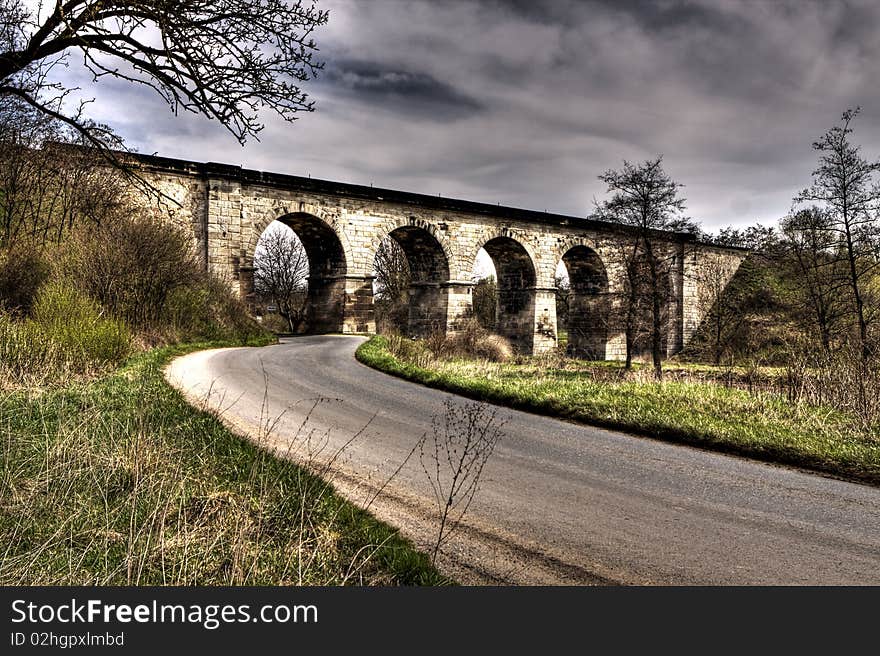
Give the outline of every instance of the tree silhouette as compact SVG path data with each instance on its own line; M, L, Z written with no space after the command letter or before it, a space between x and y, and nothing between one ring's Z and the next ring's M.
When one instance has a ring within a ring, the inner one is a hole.
M628 253L623 264L628 276L636 276L631 282L631 303L636 304L646 300L650 308L651 323L650 334L652 359L656 376L661 377L662 340L670 269L674 255L670 255L664 245L669 237L657 231L692 231L695 227L692 221L682 215L685 205L684 199L679 197L680 185L664 172L662 165L662 155L637 165L624 161L621 170L609 170L600 175L599 179L606 184L610 198L597 206L597 217L631 227ZM627 366L630 361L628 344Z
M872 296L871 282L880 266L877 246L880 241L880 183L876 180L880 169L880 161L869 161L862 156L859 147L851 142L852 122L859 112L858 108L843 113L840 125L832 128L813 144L813 149L819 153L819 166L813 173L813 184L795 197L795 205L815 204L826 213L827 223L824 229L833 236L839 260L844 263L853 309L853 314L858 333L858 338L863 360L867 360L872 352L867 330L877 303Z
M255 291L262 301L276 304L278 314L287 321L289 332L296 332L305 319L307 290L308 286L309 264L306 252L300 241L290 229L274 224L261 237L255 252L254 265L254 281Z
M108 131L84 118L82 102L72 110L68 101L71 90L53 79L53 72L69 63L72 53L78 53L96 81L107 76L152 88L165 100L175 114L184 109L217 120L242 144L261 130L260 109L270 109L286 120L293 120L297 112L313 110L313 103L297 84L311 78L323 65L312 59L317 49L311 36L315 28L326 23L329 14L299 0L161 0L141 2L120 2L109 0L73 0L39 3L36 8L21 0L0 0L0 101L15 99L73 127L91 144L106 150Z

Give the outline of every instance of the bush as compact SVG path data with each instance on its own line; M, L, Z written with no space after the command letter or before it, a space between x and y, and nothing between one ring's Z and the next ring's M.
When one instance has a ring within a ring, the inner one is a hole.
M78 233L68 246L67 255L62 264L62 272L77 282L88 295L96 300L113 315L140 329L159 329L163 316L168 314L167 304L170 296L177 291L198 283L202 276L200 266L193 250L191 240L182 229L133 210L122 215L109 217L93 230Z
M245 343L252 339L264 336L267 331L250 317L244 303L234 295L226 284L206 273L201 273L187 285L180 287L170 293L156 323L156 329L160 334L160 341L235 340Z
M374 313L376 324L376 331L380 334L391 334L398 333L405 330L408 324L409 318L409 304L404 300L387 298L386 296L379 296L374 299Z
M76 370L84 371L93 366L119 363L129 355L131 348L131 335L123 322L103 317L99 305L71 284L62 279L49 282L41 288L33 308L33 323L46 339L57 345L64 357Z
M287 321L277 313L267 313L262 315L262 319L260 323L263 329L277 334L286 333L289 331L289 325Z
M63 372L65 359L59 346L51 341L32 321L16 321L14 317L8 313L0 310L0 387L14 385L36 385L46 382L47 378L56 377Z
M87 374L121 362L131 352L131 335L123 323L113 319L103 317L96 303L84 295L72 285L63 281L53 281L43 286L37 294L33 309L33 318L25 319L17 318L7 312L0 311L0 386L42 385L66 380L70 376Z
M386 335L387 341L387 347L390 353L400 360L406 361L421 367L426 367L435 356L435 354L424 341L418 341L407 338L396 332L391 332Z
M472 302L474 315L480 326L490 331L495 329L497 322L497 309L498 295L497 284L494 276L490 276L478 280L473 289Z
M89 234L79 233L70 242L60 266L60 272L75 281L88 296L95 299L109 313L136 329L143 344L154 345L182 341L238 340L243 343L266 334L249 315L243 303L233 295L228 285L204 271L192 247L192 240L182 228L156 219L145 213L132 210L125 215L111 217Z
M245 303L232 292L227 284L222 281L207 274L203 274L203 278L200 284L208 293L208 301L205 307L206 311L205 320L210 322L205 334L198 336L202 338L219 339L233 339L245 344L251 340L265 337L267 333L250 315ZM191 339L197 336L193 335Z
M838 350L832 353L803 351L792 356L790 365L785 369L789 400L803 402L815 406L829 406L856 419L859 429L880 435L880 358L863 359L860 347L854 344L846 344Z
M48 263L35 247L27 245L19 245L15 247L0 250L0 306L15 314L29 314L40 285L48 278L50 271Z
M480 325L476 319L471 319L464 326L462 330L446 338L443 348L446 355L457 357L466 357L483 359L498 362L508 361L513 355L513 348L507 339L499 335L491 333Z
M423 340L413 340L394 332L387 334L387 347L390 353L399 359L421 367L427 367L434 358L473 358L499 362L510 360L513 356L513 349L507 338L491 333L483 328L475 318L470 318L460 331L449 335L436 331Z

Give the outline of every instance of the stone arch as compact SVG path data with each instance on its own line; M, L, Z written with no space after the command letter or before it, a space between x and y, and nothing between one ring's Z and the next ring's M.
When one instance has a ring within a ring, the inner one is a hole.
M255 222L245 247L245 262L251 266L242 268L242 276L249 274L253 280L253 262L259 239L273 221L279 221L293 230L304 247L309 264L308 287L305 312L305 320L300 328L301 332L312 333L344 332L348 299L346 284L351 269L352 253L345 235L321 208L304 203L292 203L285 205L277 205Z
M451 245L445 231L439 228L437 224L412 216L408 217L398 217L386 219L375 228L375 235L371 241L371 252L374 259L382 242L390 236L392 232L401 228L417 228L430 234L441 248L451 274L457 259L456 252Z
M437 237L437 231L429 229L431 225L424 222L408 221L386 232L380 232L375 242L374 261L384 240L393 240L401 249L406 259L409 276L409 283L405 299L406 307L396 306L405 312L405 317L397 319L402 325L395 326L412 336L421 337L446 332L448 303L447 284L450 278L450 266L448 250Z
M571 236L564 238L559 238L553 251L554 259L554 266L561 262L565 254L573 248L580 246L585 247L593 251L598 255L601 250L600 246L597 240L583 236Z
M300 214L307 215L319 220L333 232L341 244L345 259L346 271L351 272L355 270L354 252L345 230L341 229L336 218L322 206L312 204L301 201L277 202L252 222L252 228L243 249L242 258L248 264L252 264L254 252L259 239L272 222L286 216Z
M488 242L498 238L505 238L510 239L517 243L529 257L535 272L536 284L542 284L542 274L540 266L541 260L538 256L531 242L520 232L501 226L481 231L471 248L467 252L462 254L462 262L464 271L469 272L473 271L479 251Z
M606 359L608 336L612 317L609 292L609 279L605 265L600 256L594 248L583 243L574 243L561 253L560 261L565 265L569 279L568 299L565 321L568 337L566 349L568 356L590 359ZM557 306L557 320L561 311Z
M499 231L498 236L493 236L482 242L474 253L474 259L479 248L483 248L491 258L496 271L497 296L496 313L496 332L510 340L517 350L526 353L533 353L535 329L535 295L538 278L536 261L532 251L519 240L504 231Z

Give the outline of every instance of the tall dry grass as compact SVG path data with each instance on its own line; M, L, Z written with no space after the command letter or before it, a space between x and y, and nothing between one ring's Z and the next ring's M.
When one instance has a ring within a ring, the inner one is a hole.
M821 352L804 354L791 358L791 362L786 368L785 384L790 401L817 406L832 407L855 418L861 430L868 434L874 434L880 441L880 358L863 359L860 347L853 345L845 345L833 353Z
M385 333L387 349L395 356L421 367L427 367L435 360L445 360L457 358L474 359L496 362L507 362L515 355L509 340L484 328L474 319L470 319L458 330L454 332L435 331L422 340L414 340L406 337L395 331Z

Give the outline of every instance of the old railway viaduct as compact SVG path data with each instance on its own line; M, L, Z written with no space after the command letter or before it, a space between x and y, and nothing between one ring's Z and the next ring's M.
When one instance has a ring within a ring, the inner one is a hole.
M497 332L509 338L521 353L540 353L557 345L555 271L562 261L569 272L569 350L575 355L597 359L617 359L625 352L622 330L610 317L624 284L617 254L633 233L613 224L569 216L244 169L237 166L136 155L136 167L174 202L164 202L172 220L190 228L207 269L227 280L235 292L246 298L253 290L253 258L258 239L275 219L293 228L305 247L309 262L307 325L309 332L374 333L373 304L374 257L384 238L395 239L406 253L412 274L409 302L409 332L415 335L459 329L471 311L474 261L481 247L490 255L498 280ZM669 232L654 236L672 263L667 288L665 351L670 355L680 351L696 331L702 318L700 291L701 271L720 270L729 279L743 258L744 252L697 243L691 234Z

